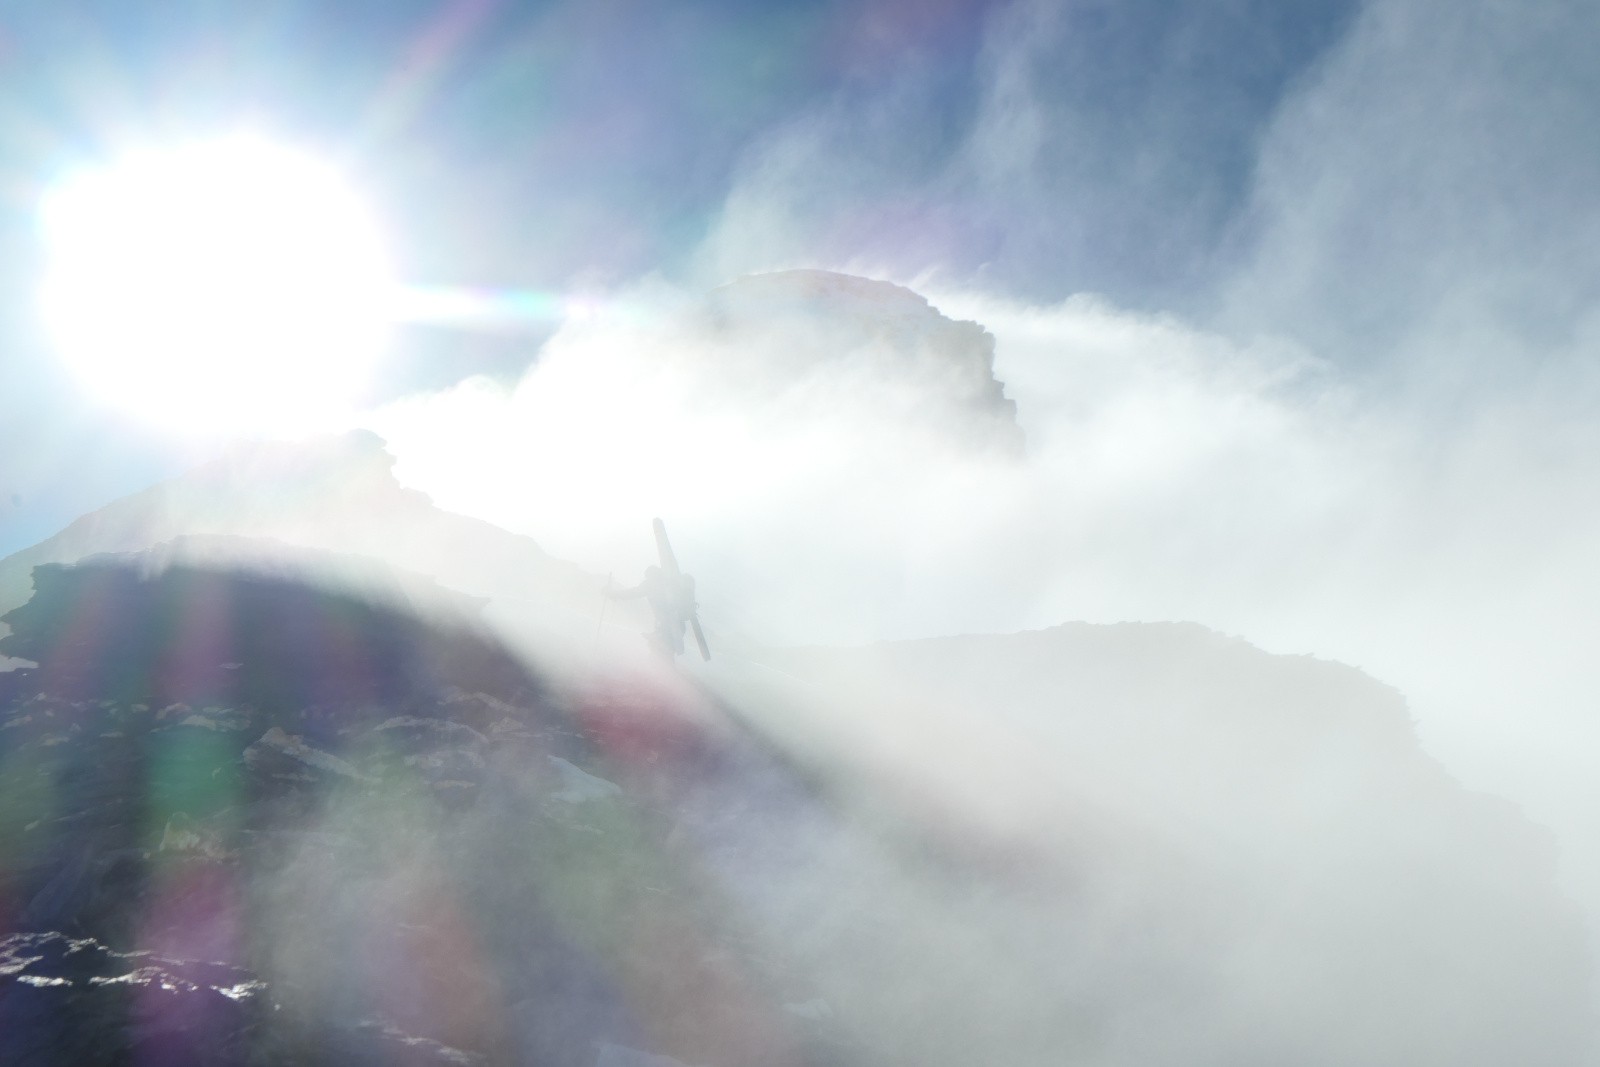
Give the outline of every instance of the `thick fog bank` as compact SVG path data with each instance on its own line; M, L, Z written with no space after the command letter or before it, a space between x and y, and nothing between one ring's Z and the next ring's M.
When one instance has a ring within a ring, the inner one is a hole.
M783 652L736 645L699 681L621 663L556 688L474 620L474 603L399 575L355 589L306 584L330 564L237 569L165 551L41 568L0 649L39 664L0 676L0 899L12 972L0 986L0 1040L25 1063L95 1062L137 1046L155 1064L204 1044L314 1065L402 1046L417 1063L603 1064L651 1055L689 1064L1099 1063L1580 1064L1590 1057L1589 958L1581 921L1556 888L1551 842L1503 801L1466 792L1418 749L1400 696L1346 666L1265 652L1194 625L1072 625L1028 633ZM157 1049L119 1022L128 1013L167 1036ZM66 1046L38 1042L52 1027L81 1035ZM81 940L73 963L56 948L62 933Z

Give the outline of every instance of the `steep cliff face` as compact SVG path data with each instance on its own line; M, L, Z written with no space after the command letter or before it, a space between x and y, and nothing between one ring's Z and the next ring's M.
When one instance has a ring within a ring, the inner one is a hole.
M948 319L920 295L893 283L820 270L789 270L746 277L712 291L694 322L705 367L725 387L742 393L757 406L799 389L822 394L847 411L873 415L885 423L968 448L1015 451L1023 445L1014 402L1007 398L994 370L995 340L979 323Z

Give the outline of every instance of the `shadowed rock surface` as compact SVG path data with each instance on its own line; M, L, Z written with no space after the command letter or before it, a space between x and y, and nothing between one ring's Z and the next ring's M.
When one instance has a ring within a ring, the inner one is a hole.
M1420 751L1398 694L1341 665L1273 655L1193 625L1068 626L1032 633L772 653L712 677L717 693L664 671L555 687L482 631L471 600L396 574L353 591L320 584L288 566L218 571L163 552L39 567L0 651L38 664L0 676L0 1063L491 1064L590 1067L885 1064L1314 1065L1574 1065L1589 1062L1586 932L1554 887L1550 842L1505 803L1465 792Z
M672 839L688 831L671 813L680 774L708 783L786 773L754 749L671 726L665 708L645 728L629 727L628 712L566 705L462 614L425 620L401 608L271 575L141 566L142 560L104 556L76 566L39 567L32 601L9 615L4 650L39 666L0 675L0 930L14 932L0 947L0 1060L8 1064L355 1063L594 1064L599 1056L660 1055L705 1064L838 1062L835 1036L781 1006L811 995L779 961L758 954L709 879Z
M55 1064L88 1067L125 1063L152 1064L414 1065L418 1067L470 1067L484 1058L370 1022L285 1025L272 998L272 988L246 969L202 961L169 959L146 952L118 953L89 938L71 938L55 932L0 937L0 1060L9 1064Z

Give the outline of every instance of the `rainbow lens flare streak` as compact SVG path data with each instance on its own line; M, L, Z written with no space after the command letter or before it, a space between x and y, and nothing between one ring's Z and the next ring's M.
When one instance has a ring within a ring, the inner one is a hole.
M558 294L550 291L441 286L399 286L396 292L393 314L396 324L441 326L455 329L513 333L566 321L590 318L602 310L615 311L618 305L604 304L596 297Z

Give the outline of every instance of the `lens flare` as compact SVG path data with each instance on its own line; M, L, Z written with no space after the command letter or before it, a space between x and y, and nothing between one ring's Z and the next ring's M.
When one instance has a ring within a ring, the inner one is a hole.
M72 177L47 192L39 208L47 261L40 297L43 321L59 352L94 393L116 406L175 430L245 429L271 432L325 426L359 391L387 339L394 293L387 253L374 218L334 168L304 153L256 136L240 135L137 153Z

